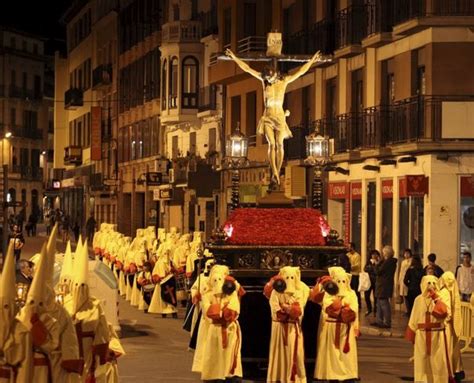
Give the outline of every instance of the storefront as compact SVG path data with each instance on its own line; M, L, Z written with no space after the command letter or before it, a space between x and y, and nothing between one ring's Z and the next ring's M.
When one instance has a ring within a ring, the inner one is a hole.
M385 245L391 245L398 257L406 247L423 257L425 262L426 255L432 252L437 254L439 264L446 270L454 270L459 261L460 253L467 250L471 252L474 247L474 154L460 154L451 160L427 154L414 157L399 157L385 165L372 159L357 163L340 163L336 165L350 171L348 175L330 171L328 189L328 217L330 225L337 230L346 243L350 241L355 243L363 258L363 265L369 251L374 248L379 250Z

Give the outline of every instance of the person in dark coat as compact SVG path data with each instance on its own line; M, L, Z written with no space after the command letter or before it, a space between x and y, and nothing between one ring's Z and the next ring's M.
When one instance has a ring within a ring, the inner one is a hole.
M409 318L413 307L414 301L417 296L421 294L421 280L424 275L424 272L421 259L418 255L414 255L412 258L411 264L406 273L403 281L407 288L408 289L406 298L407 314Z
M14 252L16 263L18 264L21 255L21 251L25 243L25 240L19 225L15 224L13 227L12 231L9 235L9 240L14 240Z
M370 324L374 326L382 328L391 328L391 312L390 299L393 295L394 287L394 277L397 267L397 261L394 257L394 252L392 246L384 246L382 250L382 259L375 267L376 278L375 297L377 300L376 321Z
M428 261L428 265L424 267L424 275L428 275L427 270L430 266L434 271L434 275L439 279L444 272L444 271L441 267L436 264L436 254L432 253L430 253L427 257Z
M371 285L369 289L364 292L365 302L366 302L367 310L365 314L366 316L370 315L373 311L375 317L376 314L377 300L375 296L376 274L375 269L376 265L380 262L380 252L375 249L370 251L368 260L365 267L364 266L364 271L368 273L370 279ZM372 292L374 296L374 306L372 306L371 300L371 296ZM371 308L374 307L374 310Z
M20 267L18 271L17 269L16 276L16 283L19 284L19 283L24 284L29 286L31 283L33 278L32 273L32 271L31 262L25 259L21 259L19 263Z
M347 254L344 253L339 256L338 262L339 266L343 268L347 273L350 273L351 271L351 265L350 260Z

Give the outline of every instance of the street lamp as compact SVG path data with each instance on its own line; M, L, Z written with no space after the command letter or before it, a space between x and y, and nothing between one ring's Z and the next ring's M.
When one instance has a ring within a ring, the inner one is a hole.
M227 168L232 170L232 175L231 179L232 185L231 210L236 209L239 205L239 186L240 176L239 169L248 163L247 155L248 151L248 139L240 130L240 123L238 123L233 133L226 138L226 146L224 162Z
M322 174L322 166L328 162L333 152L333 140L326 136L322 136L317 129L306 138L306 146L307 156L306 163L314 167L314 174L312 188L312 207L321 211L322 213L322 204L323 184L321 176Z

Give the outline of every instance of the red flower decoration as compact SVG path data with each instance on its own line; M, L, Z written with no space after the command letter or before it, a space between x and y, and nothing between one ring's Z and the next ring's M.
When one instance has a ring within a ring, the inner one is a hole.
M314 209L304 208L293 208L289 209L281 208L243 208L234 210L229 219L225 222L224 227L233 227L232 235L228 237L226 243L236 245L277 245L281 246L294 245L321 246L325 245L325 237L329 231L329 225L320 212Z

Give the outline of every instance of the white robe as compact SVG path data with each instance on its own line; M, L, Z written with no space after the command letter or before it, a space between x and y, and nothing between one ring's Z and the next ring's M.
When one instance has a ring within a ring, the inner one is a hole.
M314 378L322 380L345 380L358 378L358 364L356 336L359 327L358 320L358 304L357 297L354 291L350 290L346 294L342 299L342 305L348 304L350 309L355 313L356 317L355 321L350 323L349 335L347 332L348 328L348 324L344 323L335 323L341 321L331 318L325 310L335 301L336 297L325 293L322 302L322 308L319 329L317 357ZM344 353L344 347L348 339L349 351ZM339 339L336 335L338 326L340 331ZM336 342L340 344L336 348Z
M177 313L176 307L164 301L161 296L161 287L160 283L156 283L151 302L148 311L149 313L166 314L170 314ZM171 269L169 259L164 253L157 261L152 272L153 276L157 276L162 279L166 277L171 273Z
M241 330L237 318L240 312L240 304L237 292L235 292L230 296L218 298L210 291L203 296L203 315L202 320L208 322L208 326L206 340L204 344L202 356L201 375L201 380L223 380L235 376L242 377L241 348ZM208 311L212 304L219 304L221 312L225 305L236 314L237 317L232 322L226 324L226 329L227 343L224 348L223 337L223 329L221 325L213 323Z
M269 302L271 310L272 320L272 325L267 382L284 383L288 382L307 383L304 361L304 347L303 334L301 326L304 310L308 297L309 290L305 285L305 289L296 290L295 294L279 293L273 289ZM296 305L299 310L299 314L294 318L283 312L282 307L283 304L290 305Z
M22 323L15 319L11 327L14 330L10 332L8 337L4 344L3 349L0 349L0 353L4 355L0 359L0 369L6 375L10 374L9 378L0 376L0 383L14 383L31 382L33 375L33 364L32 341L30 333L26 327ZM13 367L17 368L17 375L15 380Z
M415 299L414 304L408 325L407 333L414 334L414 379L416 382L433 383L447 383L449 377L447 365L445 335L444 329L445 325L445 319L438 319L432 314L435 304L431 298L420 295ZM438 327L429 332L420 327L426 326L426 313L429 312L429 321ZM427 333L431 340L430 355L428 355L427 344ZM445 305L448 317L449 315L449 307Z

